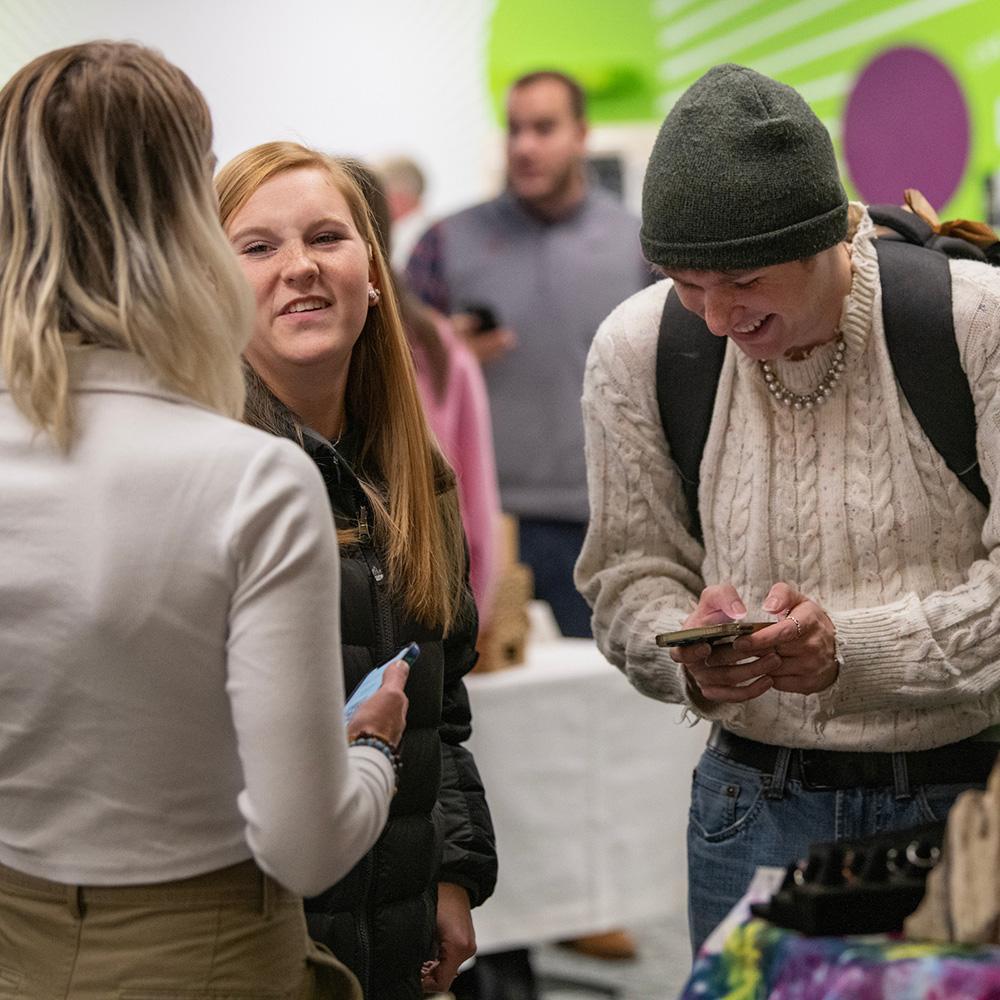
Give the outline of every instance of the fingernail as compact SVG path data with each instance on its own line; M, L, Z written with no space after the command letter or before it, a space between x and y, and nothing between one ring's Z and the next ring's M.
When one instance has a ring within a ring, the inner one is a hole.
M764 601L763 607L767 612L776 612L780 606L780 601L775 597L769 597Z
M730 609L730 613L732 617L745 616L747 612L745 605L739 600L731 602Z

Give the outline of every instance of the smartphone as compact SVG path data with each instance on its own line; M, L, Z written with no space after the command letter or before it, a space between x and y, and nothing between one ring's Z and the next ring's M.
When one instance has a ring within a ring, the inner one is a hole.
M344 707L344 723L349 723L360 706L372 696L381 686L385 672L390 665L401 660L412 666L421 651L416 643L411 642L392 658L368 673L356 687Z
M500 326L495 310L491 307L487 305L477 304L470 304L462 307L459 312L470 314L476 318L478 324L475 333L478 334L483 334L491 332Z
M734 621L714 625L691 628L657 635L655 639L658 646L667 647L692 645L706 642L712 645L732 643L738 637L750 634L776 623L772 622L756 622Z

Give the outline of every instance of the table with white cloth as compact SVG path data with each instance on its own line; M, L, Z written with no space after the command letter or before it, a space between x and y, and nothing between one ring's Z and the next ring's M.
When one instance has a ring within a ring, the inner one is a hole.
M681 721L682 708L643 697L598 651L592 640L562 639L529 643L526 664L491 673L474 674L466 679L473 710L473 736L470 743L484 783L496 831L500 873L495 895L474 913L479 952L488 953L637 924L686 910L686 828L692 771L705 744L708 726Z

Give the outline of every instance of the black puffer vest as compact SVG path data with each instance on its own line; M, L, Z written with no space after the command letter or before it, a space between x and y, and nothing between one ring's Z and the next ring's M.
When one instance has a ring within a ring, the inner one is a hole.
M328 442L306 431L305 447L323 475L338 528L359 526L359 543L341 551L341 620L345 690L348 694L372 668L387 660L411 640L419 643L422 652L410 672L406 690L409 701L406 730L401 744L402 772L385 830L375 846L341 882L305 903L311 936L329 947L359 978L367 1000L416 1000L421 996L420 966L433 955L438 881L454 882L466 887L474 906L491 894L496 875L496 856L488 810L473 760L461 743L470 735L470 714L462 677L473 666L477 620L471 592L459 626L444 641L440 631L417 623L391 597L383 559L372 539L372 513L345 456L351 449L346 441L338 452Z

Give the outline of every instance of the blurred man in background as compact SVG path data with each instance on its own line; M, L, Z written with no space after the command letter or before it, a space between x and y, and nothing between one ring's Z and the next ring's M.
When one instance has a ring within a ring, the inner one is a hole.
M534 572L536 597L549 603L564 636L590 636L590 611L573 586L572 571L583 541L588 514L580 398L587 353L596 328L608 310L653 280L640 252L639 223L615 197L592 184L586 165L587 127L584 91L572 77L547 69L520 77L510 88L507 105L507 189L496 198L450 216L428 230L415 247L407 271L413 290L431 306L452 315L482 363L490 398L503 508L520 521L520 557Z

